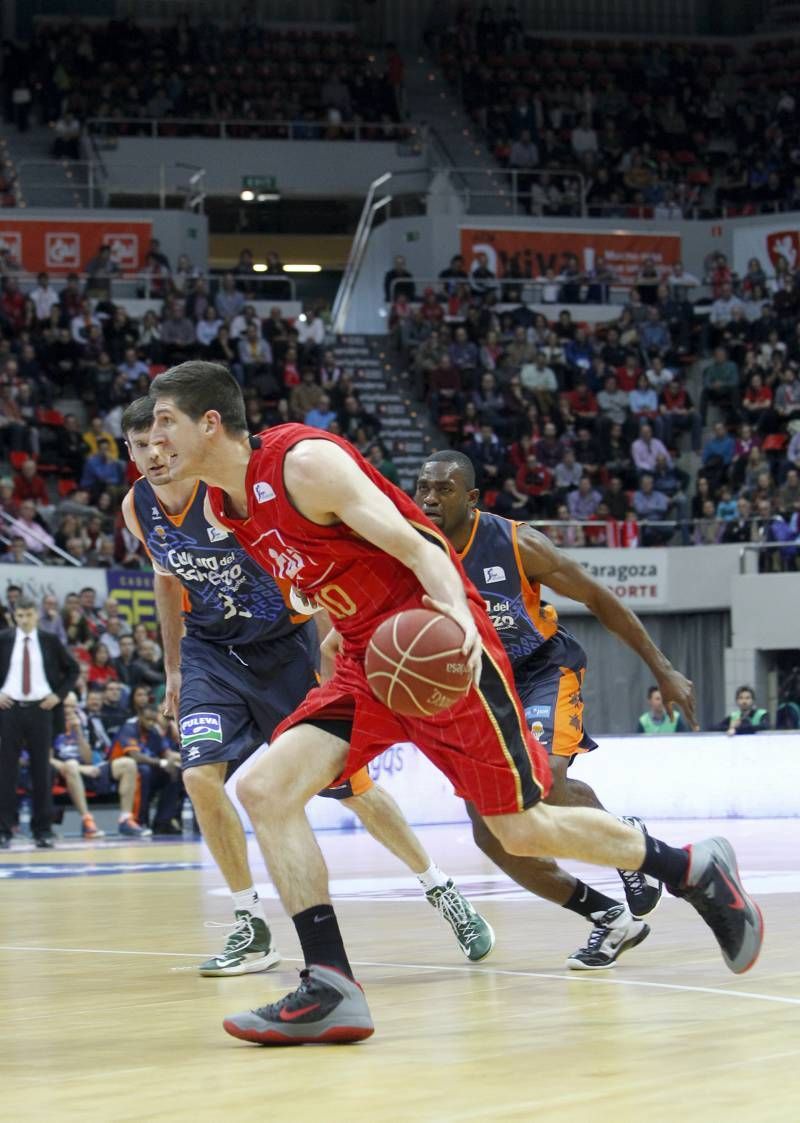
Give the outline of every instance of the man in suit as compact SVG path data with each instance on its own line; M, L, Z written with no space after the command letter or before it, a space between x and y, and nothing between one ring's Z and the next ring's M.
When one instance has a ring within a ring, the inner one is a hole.
M16 789L19 758L22 748L26 748L29 758L33 792L32 831L37 847L53 848L50 756L54 733L54 720L66 694L74 688L79 674L79 665L57 637L38 629L39 613L35 602L23 596L17 600L14 611L15 628L0 632L0 775L0 849L9 847L16 815Z

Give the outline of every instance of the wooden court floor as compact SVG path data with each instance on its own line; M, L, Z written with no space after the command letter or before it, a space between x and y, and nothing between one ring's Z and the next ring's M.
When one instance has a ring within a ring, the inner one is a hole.
M266 1049L237 1042L220 1029L223 1015L278 997L295 985L298 949L293 930L274 899L266 905L285 962L270 974L228 979L200 979L191 967L223 942L226 932L204 927L204 922L228 920L228 900L201 844L188 842L86 847L66 842L49 854L19 849L0 854L0 1121L27 1121L221 1121L524 1121L739 1121L800 1121L800 973L796 959L800 916L800 821L726 823L723 830L739 848L743 875L763 906L768 929L764 952L755 970L740 978L726 972L708 930L685 904L666 898L652 919L653 934L610 972L575 975L562 962L586 935L581 919L515 891L474 848L465 827L434 828L419 832L434 858L457 877L495 927L498 947L484 965L471 966L462 958L448 930L397 864L361 833L323 834L342 928L377 1022L375 1037L359 1046ZM658 832L676 844L709 832L707 824L658 824ZM612 874L591 870L593 883L616 894L620 884Z

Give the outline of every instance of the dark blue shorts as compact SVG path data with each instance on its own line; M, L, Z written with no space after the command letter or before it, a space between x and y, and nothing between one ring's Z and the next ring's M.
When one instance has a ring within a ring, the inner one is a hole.
M317 644L315 624L310 623L281 639L233 648L209 643L186 635L181 644L182 681L179 722L182 768L187 768L208 763L233 762L237 766L261 744L270 741L275 727L298 706L316 683Z
M536 655L519 668L515 668L515 682L531 732L550 754L569 757L596 749L598 744L585 731L583 722L584 708L582 686L586 668L586 656L581 644L560 627L558 632L540 648Z

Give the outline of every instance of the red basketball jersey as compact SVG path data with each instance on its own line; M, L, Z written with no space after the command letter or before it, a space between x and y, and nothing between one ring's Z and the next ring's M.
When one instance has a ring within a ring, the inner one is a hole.
M408 496L387 480L343 439L302 424L286 424L267 430L252 439L253 448L246 475L247 517L235 518L226 513L224 492L209 486L207 493L215 518L233 532L246 551L279 580L288 580L327 610L343 638L348 654L360 659L376 627L386 618L405 608L420 606L424 590L411 570L393 557L362 538L343 523L325 526L309 521L297 511L286 492L283 479L283 463L286 452L302 440L323 440L335 443L347 453L376 487L390 498L401 514L416 530L445 551L462 576L470 603L483 611L483 602L465 575L451 546Z

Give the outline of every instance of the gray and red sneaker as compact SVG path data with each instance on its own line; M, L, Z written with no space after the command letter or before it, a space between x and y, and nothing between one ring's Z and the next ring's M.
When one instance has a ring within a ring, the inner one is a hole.
M363 991L359 984L340 971L329 967L312 965L300 972L301 983L297 989L275 1003L225 1018L222 1024L226 1032L239 1039L263 1045L295 1045L307 1043L348 1043L364 1039L374 1034L374 1027Z
M685 886L673 891L675 895L686 899L695 909L714 933L726 964L733 973L741 974L750 969L757 960L763 940L764 923L760 909L745 890L739 875L735 853L731 844L723 837L712 837L688 846L689 863Z

